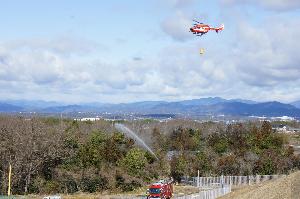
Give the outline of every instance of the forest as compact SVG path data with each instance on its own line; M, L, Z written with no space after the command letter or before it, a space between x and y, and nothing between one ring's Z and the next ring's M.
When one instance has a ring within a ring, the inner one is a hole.
M183 176L196 176L199 170L201 176L233 175L268 174L284 174L300 168L300 157L294 155L293 148L288 146L288 135L277 133L273 130L270 121L226 124L213 122L197 122L189 120L173 120L166 122L161 122L153 120L127 121L119 121L133 130L152 148L157 158L147 151L137 145L135 141L116 129L113 121L100 120L93 122L87 121L83 122L70 119L64 119L49 117L34 117L28 118L2 115L0 121L0 194L6 194L8 185L8 172L9 164L12 164L12 194L74 193L79 192L109 192L113 193L130 191L148 184L158 179L172 177L175 181L180 182Z

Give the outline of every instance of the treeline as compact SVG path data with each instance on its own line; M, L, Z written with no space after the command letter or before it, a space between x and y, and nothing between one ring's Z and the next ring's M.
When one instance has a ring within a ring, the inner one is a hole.
M204 136L201 129L183 128L179 127L175 129L167 136L159 131L159 129L154 130L153 135L156 144L156 148L161 150L161 153L169 154L171 169L171 174L178 182L184 176L196 176L199 169L201 176L218 175L256 175L254 174L264 175L288 173L291 170L300 168L300 160L299 156L295 156L293 148L288 145L288 139L286 135L277 133L273 130L271 124L266 121L262 123L229 124L223 129L219 128L216 132Z
M180 181L181 177L186 175L195 176L199 170L202 175L236 175L285 173L293 169L299 168L299 157L294 157L292 148L287 147L287 140L283 135L275 133L268 122L261 124L246 124L222 125L211 123L205 123L199 127L182 121L177 124L173 121L162 126L158 123L147 121L140 127L152 131L145 136L151 137L151 146L158 157L158 160L149 153L136 146L134 141L115 129L113 123L104 121L88 122L80 122L66 119L62 120L54 118L29 118L1 116L0 124L0 194L5 194L7 190L8 168L10 163L13 169L12 182L12 194L47 193L104 192L126 192L150 183L156 179L172 176L175 180ZM152 127L145 128L144 124Z
M91 122L80 122L69 120L61 120L53 118L36 118L26 119L18 117L0 117L0 182L1 194L7 193L8 182L8 168L10 163L13 169L12 182L12 193L17 194L42 193L72 193L80 191L85 192L97 192L108 191L115 192L130 191L147 183L163 174L158 161L147 152L136 147L133 140L126 137L121 133L115 130L112 123L103 121Z

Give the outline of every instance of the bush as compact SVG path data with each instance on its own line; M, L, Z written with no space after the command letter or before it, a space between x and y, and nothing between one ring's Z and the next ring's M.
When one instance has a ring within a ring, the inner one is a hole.
M126 155L119 163L119 165L123 167L127 172L129 175L137 177L141 177L144 175L142 175L146 164L147 162L147 160L145 156L145 152L140 149L136 148L134 148L130 150Z
M179 182L179 183L181 182L181 178L183 177L186 172L186 169L187 163L183 156L178 156L180 157L176 157L172 158L171 163L171 175L175 181Z
M135 180L131 180L130 182L126 182L124 177L118 174L117 176L116 174L116 188L118 188L122 190L124 192L132 191L142 186L139 182Z
M196 155L196 159L195 164L197 165L195 165L197 170L199 170L200 174L200 175L204 175L212 171L213 167L212 164L212 160L207 153L203 152L198 152Z
M59 183L56 181L52 181L52 180L50 181L46 181L46 183L44 187L44 192L47 193L58 193L59 191Z
M100 192L108 188L108 180L104 177L98 176L100 177L95 177L91 179L89 178L83 178L81 181L81 188L83 192L88 192L92 193L98 191Z
M259 160L255 163L254 172L255 174L264 175L269 175L277 173L277 166L279 166L280 162L277 153L270 149L266 150L264 150Z
M59 193L59 188L60 184L58 182L51 180L47 181L43 178L39 177L36 177L32 184L29 187L29 192L32 193L43 193L48 194L55 193Z
M60 118L50 117L49 118L45 118L44 120L45 124L52 125L50 126L57 125L61 122L61 119Z
M214 134L210 136L209 141L210 147L211 145L215 152L217 152L219 154L221 154L227 152L229 148L229 144L225 136L216 134Z
M132 182L126 183L125 183L122 189L122 191L126 192L135 190L137 188L141 187L141 184L138 182L134 180L130 181Z
M78 191L78 189L77 184L75 180L71 178L68 178L66 179L62 181L61 180L60 186L61 184L60 190L61 188L61 192L72 193L74 193Z
M233 155L228 155L230 156L225 156L220 158L217 166L217 170L219 175L238 175L240 170L240 165L238 164L237 157Z

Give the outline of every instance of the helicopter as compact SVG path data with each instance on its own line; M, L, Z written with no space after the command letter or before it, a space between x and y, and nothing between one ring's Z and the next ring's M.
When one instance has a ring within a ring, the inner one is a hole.
M212 27L208 26L210 25L204 24L195 20L192 20L197 23L195 24L194 25L194 26L190 28L190 32L191 32L197 36L202 36L208 32L208 31L213 30L217 32L217 33L222 30L224 30L224 24L223 24L219 27L216 28Z

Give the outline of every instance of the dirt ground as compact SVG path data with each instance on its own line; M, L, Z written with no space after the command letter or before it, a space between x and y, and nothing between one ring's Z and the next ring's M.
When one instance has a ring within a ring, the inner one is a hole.
M254 185L245 187L235 190L234 190L229 194L219 198L222 199L300 199L300 171L293 173L286 177L281 178L273 181L269 181L258 185Z
M230 194L219 198L222 199L300 199L300 170L287 176L273 181L269 181L262 183L258 185L253 185L242 187L238 189L234 189ZM145 198L146 187L144 187L134 193L118 195L118 194L113 195L103 194L90 194L80 193L72 195L61 195L61 199L138 199ZM195 193L199 191L199 189L195 187L189 186L180 186L176 185L174 188L174 195L183 195ZM44 196L32 196L20 197L23 199L42 199Z
M60 195L62 199L142 199L146 198L146 193L147 187L144 187L139 189L132 193L124 194L103 194L97 193L93 194L79 193L72 195L64 195L62 194ZM178 196L191 194L199 192L199 188L198 188L191 186L187 186L175 185L174 188L174 195ZM25 199L41 199L45 196L41 196L32 195L25 197L23 198Z

